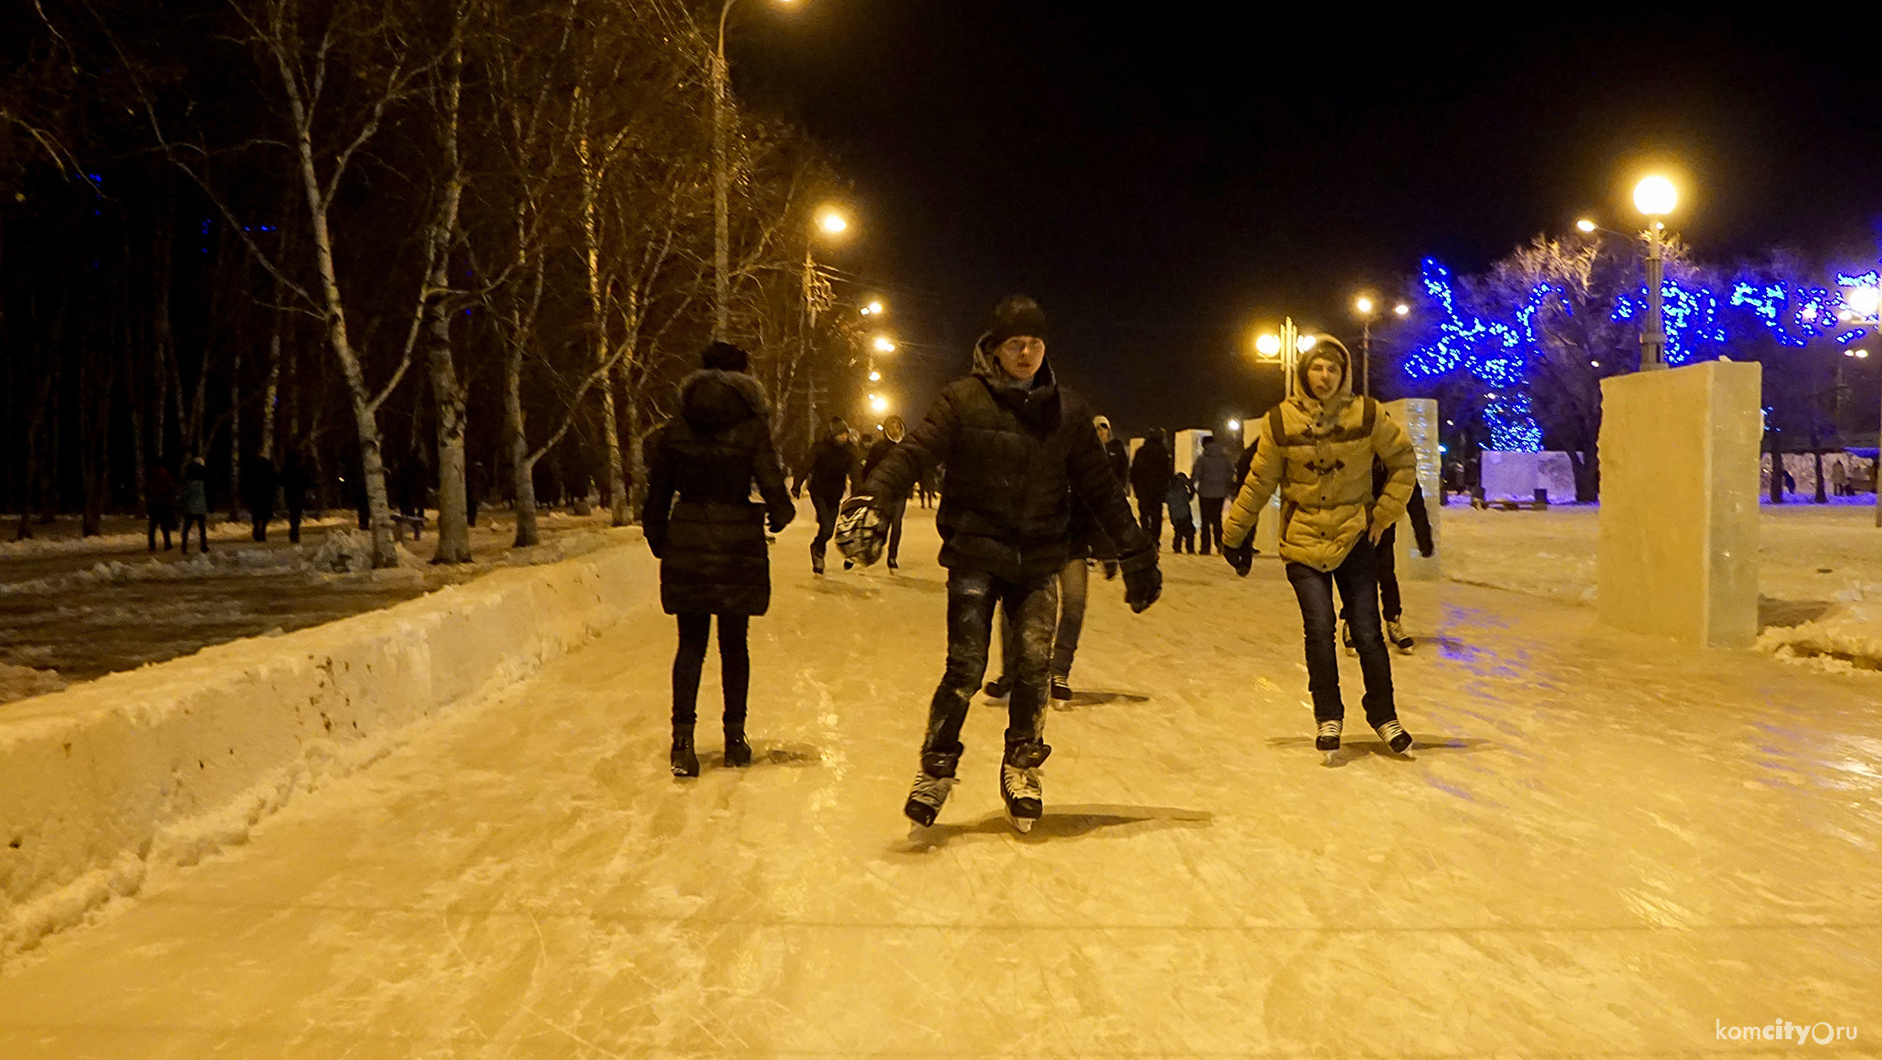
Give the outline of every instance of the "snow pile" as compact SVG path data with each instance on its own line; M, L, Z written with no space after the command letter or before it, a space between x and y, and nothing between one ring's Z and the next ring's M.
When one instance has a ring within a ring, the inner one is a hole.
M1754 647L1788 661L1799 661L1825 669L1840 671L1882 671L1882 582L1854 584L1836 595L1838 606L1821 618L1791 626L1774 626L1764 629Z
M46 694L64 689L68 683L55 671L37 669L0 662L0 703Z
M245 841L250 827L293 795L386 754L411 722L508 686L656 600L657 565L647 551L618 536L621 545L562 563L499 571L400 605L284 635L265 635L213 646L194 654L0 707L0 836L10 841L0 846L0 956L32 946L47 933L72 925L113 896L136 893L151 866L191 864L222 846Z

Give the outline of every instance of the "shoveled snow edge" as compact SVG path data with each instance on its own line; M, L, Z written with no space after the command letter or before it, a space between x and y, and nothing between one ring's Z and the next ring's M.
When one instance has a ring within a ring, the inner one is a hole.
M249 638L0 708L0 960L30 948L51 933L73 925L115 896L136 894L153 867L190 865L223 847L246 842L250 828L301 791L364 766L391 751L410 722L508 687L657 599L657 569L635 530L617 531L621 544L560 562L500 571L396 606L285 635Z

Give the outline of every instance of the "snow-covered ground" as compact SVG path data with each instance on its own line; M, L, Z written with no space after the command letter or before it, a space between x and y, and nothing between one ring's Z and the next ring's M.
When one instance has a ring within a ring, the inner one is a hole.
M607 513L583 517L545 512L541 522L543 544L527 550L510 549L515 524L507 511L488 514L471 536L476 563L457 567L431 567L435 531L401 546L401 566L393 570L368 571L368 541L347 517L322 519L304 525L301 545L287 545L285 525L276 524L265 544L251 541L248 526L223 522L210 534L210 552L149 551L142 530L126 531L127 520L111 520L103 537L78 538L74 520L41 529L39 538L0 544L0 703L58 689L68 683L187 654L209 645L273 631L289 631L385 606L485 573L497 566L554 561L592 549L606 541Z
M1872 498L1864 503L1765 505L1760 512L1760 649L1820 667L1882 670L1882 528L1877 528ZM1458 582L1515 590L1575 603L1594 604L1599 508L1591 505L1556 506L1544 511L1475 510L1454 502L1444 512L1445 575Z
M899 812L943 650L944 594L931 523L913 510L904 570L809 576L803 519L779 539L773 612L753 625L752 769L716 768L716 665L702 690L704 776L679 782L665 771L671 620L632 620L505 696L431 721L373 768L324 786L253 828L250 841L189 869L155 874L142 891L0 972L0 1057L382 1057L1009 1056L1773 1057L1797 1055L1798 1046L1717 1039L1725 1029L1788 1023L1856 1028L1857 1043L1804 1049L1862 1056L1882 1029L1882 714L1872 677L1791 668L1759 653L1697 651L1603 632L1585 605L1456 583L1407 584L1408 619L1421 648L1394 663L1402 716L1423 747L1400 760L1357 726L1333 763L1312 751L1296 609L1278 563L1265 559L1242 581L1215 558L1166 556L1166 598L1142 617L1127 613L1118 583L1097 582L1070 708L1049 714L1045 820L1024 838L1003 824L995 782L1003 709L980 702L968 722L962 780L936 828L911 837ZM1453 520L1453 550L1483 524L1505 512Z

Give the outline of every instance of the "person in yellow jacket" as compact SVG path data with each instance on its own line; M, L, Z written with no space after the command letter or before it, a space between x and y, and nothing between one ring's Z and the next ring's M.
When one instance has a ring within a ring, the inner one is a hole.
M1299 391L1260 421L1251 467L1223 529L1224 556L1244 576L1252 563L1250 539L1258 517L1277 488L1281 491L1279 550L1302 612L1309 685L1317 726L1316 748L1328 752L1339 748L1344 711L1339 685L1334 586L1353 618L1351 630L1361 661L1365 687L1363 702L1367 719L1394 753L1404 753L1414 742L1397 719L1389 655L1380 625L1375 554L1380 538L1403 516L1415 483L1415 454L1407 432L1372 400L1351 394L1348 352L1334 340L1323 338L1297 366ZM1373 470L1375 456L1386 468L1386 483L1375 495Z

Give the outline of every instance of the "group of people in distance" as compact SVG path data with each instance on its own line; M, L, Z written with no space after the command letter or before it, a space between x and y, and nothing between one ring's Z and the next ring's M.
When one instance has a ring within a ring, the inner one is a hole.
M171 550L171 532L177 528L177 515L182 515L180 542L184 556L188 554L190 529L198 531L199 551L207 553L207 518L209 511L206 463L201 456L193 456L184 464L180 484L163 463L152 466L147 483L147 535L149 551L156 552L159 533L166 551ZM243 466L241 476L243 500L252 524L251 537L256 541L266 541L266 528L273 519L277 492L284 498L290 529L289 543L298 543L307 494L313 483L299 451L290 451L280 472L266 455L253 456Z
M997 304L973 350L971 374L948 385L912 432L897 422L872 449L853 495L843 502L853 449L837 423L797 485L809 484L820 527L811 548L814 568L821 574L825 547L834 537L848 565L893 554L909 492L939 467L947 468L937 518L947 579L947 655L943 675L931 698L917 772L903 810L917 826L933 826L957 780L963 721L987 671L995 613L1005 621L1003 681L1008 713L1000 775L1001 796L1013 826L1026 832L1044 811L1039 768L1051 753L1043 731L1048 698L1062 685L1054 664L1076 647L1076 623L1068 646L1061 634L1063 612L1081 613L1089 558L1117 566L1133 613L1152 607L1163 591L1157 544L1126 499L1122 446L1079 396L1059 383L1048 360L1046 315L1032 299L1016 295ZM1322 343L1299 366L1299 391L1258 422L1249 470L1220 529L1203 535L1243 577L1251 570L1255 520L1277 488L1281 494L1280 554L1301 610L1318 749L1338 750L1343 719L1333 594L1337 586L1364 677L1366 718L1392 752L1403 754L1414 742L1398 720L1380 610L1378 576L1416 487L1413 448L1406 431L1373 400L1352 395L1346 354L1336 343ZM717 615L724 690L725 765L742 766L752 759L745 733L749 618L766 612L770 596L767 535L782 531L796 514L770 432L767 400L736 346L716 342L705 351L703 368L683 381L681 413L648 441L649 486L642 517L648 543L661 561L661 601L680 626L673 676L671 769L676 776L697 776L696 699L712 616ZM1198 461L1213 490L1233 481L1231 461L1228 473Z

